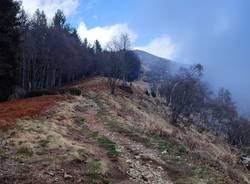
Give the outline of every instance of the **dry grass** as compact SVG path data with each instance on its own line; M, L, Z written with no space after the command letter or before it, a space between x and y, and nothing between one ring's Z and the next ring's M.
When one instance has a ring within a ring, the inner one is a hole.
M17 126L19 129L15 134L11 136L16 149L25 147L30 148L34 151L32 158L36 156L37 151L44 149L57 150L64 150L66 155L67 159L82 159L82 149L87 151L83 154L95 155L95 157L102 159L102 166L106 172L112 164L100 145L89 141L86 137L88 130L84 131L82 126L74 122L75 118L84 116L86 122L96 124L106 122L105 118L111 121L120 122L124 128L133 127L134 131L141 129L141 133L150 133L147 135L156 135L172 144L182 145L187 149L187 153L183 159L183 164L190 164L197 167L194 171L196 175L207 174L198 166L203 165L213 169L207 171L209 175L228 179L228 178L239 183L249 183L248 178L248 174L238 162L238 150L229 145L224 138L216 136L211 132L207 131L199 132L196 126L192 126L176 127L169 123L166 117L166 109L159 99L145 96L144 91L146 84L142 84L138 83L133 86L133 94L130 94L123 90L117 88L117 96L110 95L105 78L93 78L69 85L67 87L77 87L81 88L83 92L83 96L76 97L71 102L61 101L66 97L58 96L47 96L2 103L0 105L0 120L13 120L28 116L35 116L47 109L57 102L60 101L55 108L55 112L47 119L38 120L30 119L17 120ZM95 109L96 113L90 113L91 109ZM162 141L157 139L161 144L162 147ZM105 139L104 143L109 142ZM166 145L171 147L174 145Z

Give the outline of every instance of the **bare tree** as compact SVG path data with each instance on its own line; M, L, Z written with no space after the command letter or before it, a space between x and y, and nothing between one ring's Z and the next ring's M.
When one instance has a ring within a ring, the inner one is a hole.
M122 81L123 86L126 86L126 81L131 81L138 78L140 70L140 65L141 67L140 61L136 54L131 51L130 48L130 42L129 35L127 34L123 34L118 38L116 38L111 41L108 45L108 49L111 55L110 56L109 67L107 76L108 76L109 85L111 90L111 94L114 94L115 90L115 85L117 85L120 78Z
M179 116L183 113L188 113L188 114L194 111L195 111L198 106L198 105L202 105L202 103L204 100L203 91L203 89L199 79L202 73L202 66L200 65L195 65L195 66L190 69L192 70L182 69L181 69L180 73L174 76L168 76L168 80L167 78L160 87L159 90L160 95L164 98L167 104L167 105L170 109L170 121L174 123L176 123Z
M110 53L108 57L108 63L106 67L106 74L108 78L108 84L110 89L110 93L113 95L115 95L115 91L117 86L119 82L120 76L120 68L121 70L120 64L121 64L119 55L118 53L120 48L117 40L115 39L114 39L107 45L108 50Z

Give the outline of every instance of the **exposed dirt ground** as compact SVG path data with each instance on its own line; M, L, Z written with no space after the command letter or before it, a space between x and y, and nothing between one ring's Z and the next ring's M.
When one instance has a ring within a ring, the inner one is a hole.
M0 184L16 183L21 184L32 183L61 183L108 184L106 183L131 184L209 184L250 183L248 173L238 162L237 150L229 146L223 138L217 137L207 130L197 131L196 127L190 126L176 127L168 123L165 116L167 109L162 105L160 100L145 95L143 87L138 83L133 85L133 94L119 89L116 96L110 96L105 79L95 78L71 85L82 89L82 95L78 97L67 98L59 96L49 96L4 103L0 104L5 110L0 110L0 118L4 119L6 123L13 122L15 126L5 126L5 130L0 132Z

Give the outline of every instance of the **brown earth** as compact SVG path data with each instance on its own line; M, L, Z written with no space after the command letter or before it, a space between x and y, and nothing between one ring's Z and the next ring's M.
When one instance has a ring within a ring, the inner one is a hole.
M34 117L39 115L40 113L45 111L54 105L59 101L65 100L66 98L65 96L61 96L58 95L54 96L43 96L30 98L24 99L19 99L0 103L0 128L3 128L7 126L12 124L17 119L25 117Z
M168 122L165 116L167 110L159 99L149 97L144 94L144 87L137 81L132 87L133 94L117 88L116 96L110 96L105 78L93 78L70 85L70 87L76 87L82 89L82 96L71 98L60 96L47 96L13 101L0 104L0 119L5 120L11 119L12 128L0 133L0 184L16 183L21 184L45 183L47 184L58 183L62 184L66 183L103 184L198 184L249 184L249 173L237 162L239 150L227 144L224 138L218 137L208 130L199 132L195 126L175 127Z

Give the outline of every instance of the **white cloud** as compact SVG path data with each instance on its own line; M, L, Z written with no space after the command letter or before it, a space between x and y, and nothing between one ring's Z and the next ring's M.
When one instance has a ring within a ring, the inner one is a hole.
M78 0L23 0L23 2L22 4L26 12L27 12L32 15L36 10L37 9L44 10L46 14L49 18L52 18L54 15L57 9L59 9L63 10L66 16L68 16L72 14L75 11L79 4Z
M150 53L160 57L171 59L173 59L175 55L177 46L171 40L167 35L161 37L153 39L151 42L144 46L141 46L135 47L135 49L142 50Z
M84 22L81 22L79 25L77 30L79 35L82 40L85 38L87 38L90 43L94 43L95 40L99 40L100 43L105 47L109 41L110 42L113 38L118 37L122 34L125 33L127 33L128 34L131 40L131 42L134 42L137 36L128 26L127 24L115 24L110 26L106 26L100 27L100 26L92 28L89 29Z

